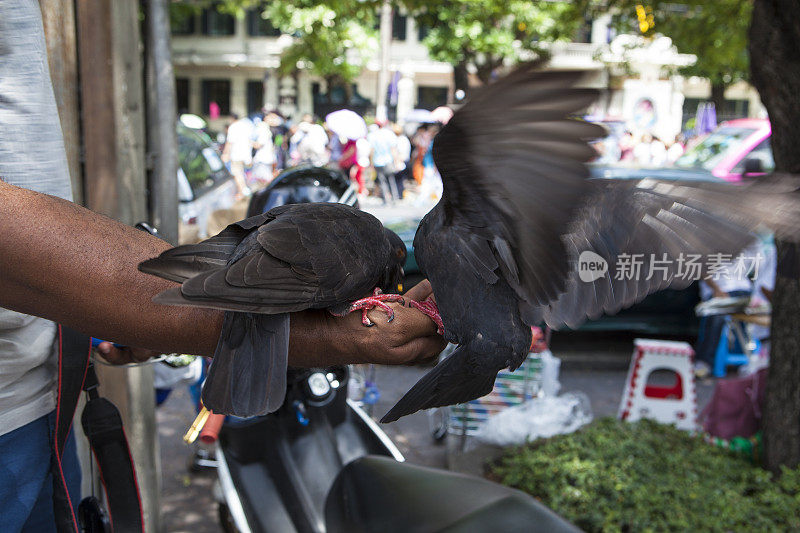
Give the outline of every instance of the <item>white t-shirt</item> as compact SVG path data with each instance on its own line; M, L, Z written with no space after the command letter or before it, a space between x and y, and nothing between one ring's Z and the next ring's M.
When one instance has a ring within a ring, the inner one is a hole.
M269 126L265 121L261 121L255 126L254 135L255 144L259 145L253 157L253 163L261 163L270 165L274 163L276 159L271 130Z
M226 139L228 146L230 160L234 162L241 162L248 166L252 160L252 148L253 124L248 118L243 118L235 121L228 127Z
M39 3L32 0L0 2L0 175L8 183L72 200L65 149L48 67ZM55 407L55 384L57 372L57 355L55 348L56 325L49 321L0 308L0 434L8 433L51 412Z

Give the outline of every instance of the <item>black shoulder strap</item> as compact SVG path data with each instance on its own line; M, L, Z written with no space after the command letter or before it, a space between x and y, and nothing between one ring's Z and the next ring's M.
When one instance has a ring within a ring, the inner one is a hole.
M117 533L144 532L141 501L133 463L119 412L111 402L99 396L97 391L98 381L90 360L91 346L89 338L71 329L59 326L59 380L53 460L54 488L54 507L58 531L73 533L80 530L68 495L61 465L61 457L81 390L86 390L90 396L82 415L82 424L98 464L108 503L108 512L113 531Z

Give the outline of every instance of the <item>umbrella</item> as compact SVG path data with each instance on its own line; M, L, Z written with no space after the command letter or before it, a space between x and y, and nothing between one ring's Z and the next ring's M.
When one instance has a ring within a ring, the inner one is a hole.
M454 113L452 109L446 106L440 106L433 110L432 113L433 118L438 122L445 124L449 121L452 117Z
M414 109L405 115L404 120L405 122L428 123L434 123L438 121L433 115L431 111L424 109Z
M348 139L355 140L366 136L367 132L367 127L363 118L352 110L342 109L331 113L326 116L325 120L330 130L340 136Z

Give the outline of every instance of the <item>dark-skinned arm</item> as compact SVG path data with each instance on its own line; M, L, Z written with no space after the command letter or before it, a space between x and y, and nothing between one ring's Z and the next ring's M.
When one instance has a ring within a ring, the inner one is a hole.
M169 247L167 242L61 199L19 188L0 181L0 306L53 320L92 336L163 353L188 353L213 356L222 323L223 312L198 308L156 305L150 299L175 283L137 271L138 262L156 256ZM289 362L295 366L372 362L404 364L433 357L443 347L444 341L435 334L435 325L421 312L395 303L396 319L389 324L379 311L370 316L377 326L369 328L361 326L359 312L337 320L322 310L292 314ZM111 349L109 359L115 362L126 362L120 350ZM429 285L420 285L415 291L422 297L431 291Z

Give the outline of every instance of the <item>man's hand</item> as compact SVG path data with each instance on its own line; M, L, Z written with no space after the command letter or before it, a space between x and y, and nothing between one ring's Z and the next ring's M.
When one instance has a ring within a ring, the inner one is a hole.
M114 365L120 365L132 363L142 363L152 358L162 355L158 352L141 348L137 348L125 346L117 347L112 343L107 341L103 341L97 345L96 350L105 360Z
M436 333L437 326L430 318L421 312L408 306L408 299L423 300L431 294L430 282L424 281L404 294L405 302L387 303L395 313L395 319L389 323L385 312L375 309L369 310L368 315L374 326L366 327L362 324L360 312L351 313L344 317L335 317L326 311L310 311L292 314L290 349L290 364L298 366L324 366L332 364L359 363L393 364L411 364L432 360L446 347L446 341Z

